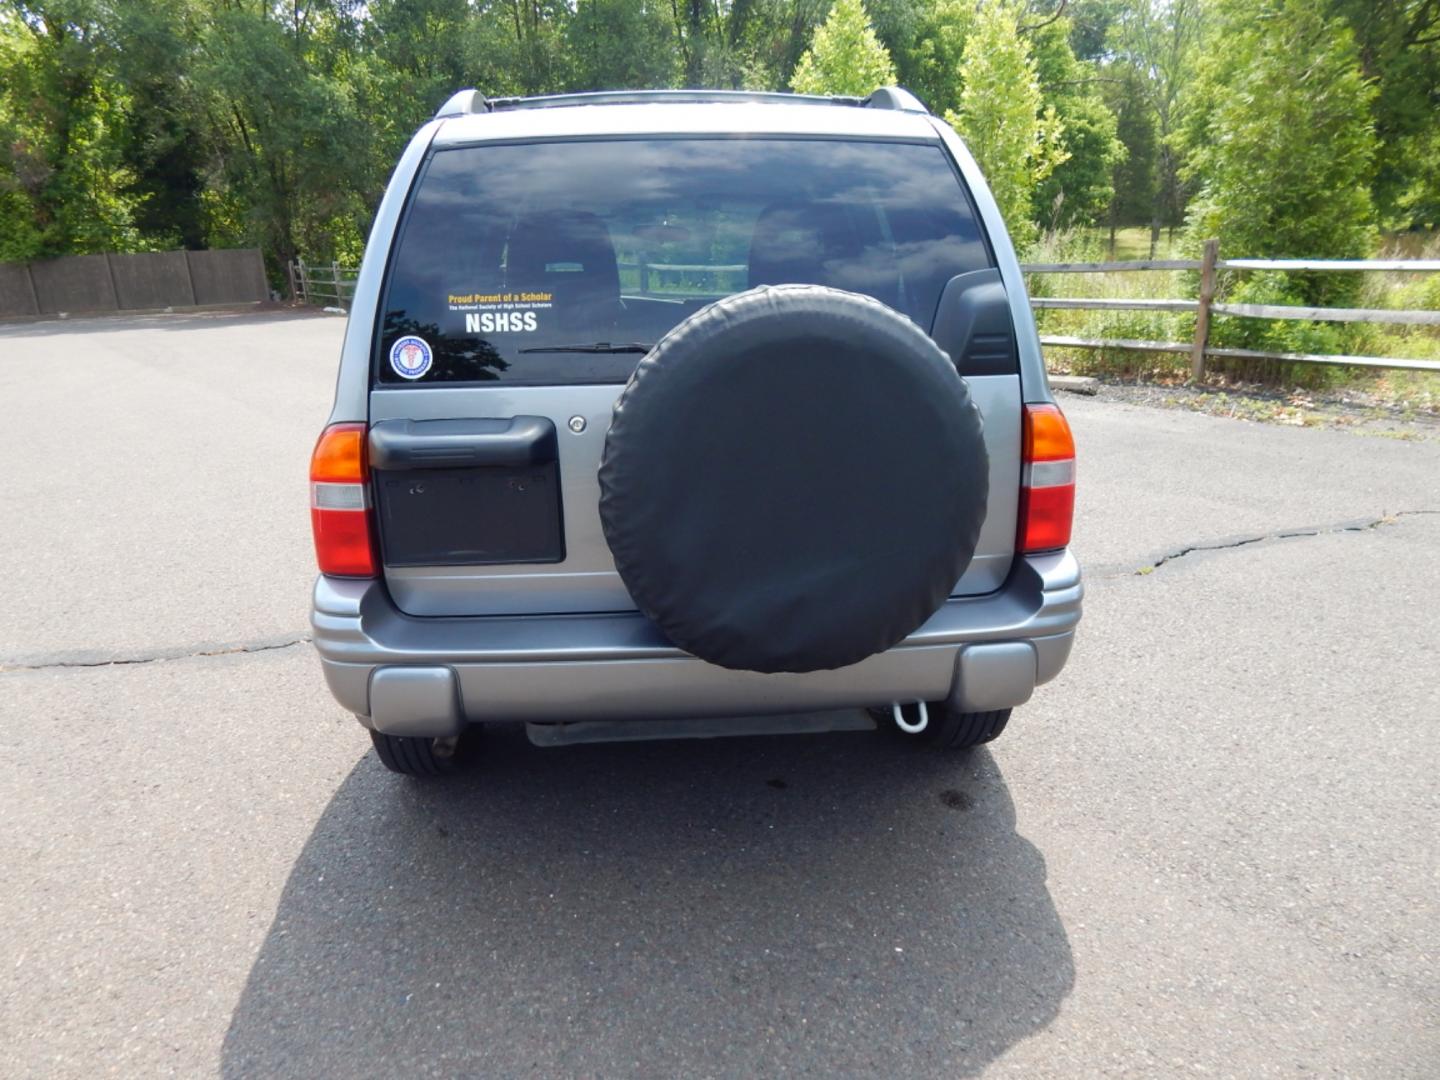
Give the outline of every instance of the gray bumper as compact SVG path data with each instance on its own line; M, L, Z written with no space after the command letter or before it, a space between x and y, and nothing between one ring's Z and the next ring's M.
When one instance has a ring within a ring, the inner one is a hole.
M544 721L738 716L946 699L967 712L1023 705L1036 686L1054 677L1065 663L1081 613L1082 588L1077 560L1066 552L1017 560L1003 589L983 597L951 599L902 644L843 669L801 674L763 674L722 669L677 650L639 613L486 617L411 617L397 610L380 580L317 579L311 625L326 678L337 700L369 726L394 734L443 736L476 721Z

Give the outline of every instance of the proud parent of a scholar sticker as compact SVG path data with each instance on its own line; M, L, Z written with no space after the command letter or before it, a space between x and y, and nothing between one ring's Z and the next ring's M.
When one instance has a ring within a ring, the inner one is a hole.
M465 333L475 335L498 333L529 333L538 330L544 317L553 305L554 293L541 291L521 291L497 293L447 293L447 306L450 312L463 315Z
M418 379L425 375L433 364L433 354L430 345L422 338L411 334L397 339L391 347L389 357L392 369L403 378L411 380Z

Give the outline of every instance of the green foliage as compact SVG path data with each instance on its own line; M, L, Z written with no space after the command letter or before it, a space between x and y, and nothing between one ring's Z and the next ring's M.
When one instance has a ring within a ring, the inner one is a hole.
M1144 97L1143 75L1125 64L1114 82L1109 84L1109 103L1116 117L1116 135L1127 151L1125 156L1112 166L1113 197L1109 210L1109 221L1118 224L1149 222L1159 190L1160 146L1155 116Z
M1402 309L1440 311L1440 274L1433 274L1418 275L1416 280L1392 288L1382 300L1381 305Z
M893 84L896 76L889 52L879 40L870 22L862 0L836 0L824 23L816 30L809 49L801 56L791 80L791 87L798 93L867 96L876 88Z
M1437 121L1437 103L1440 99L1440 5L1430 0L1328 0L1318 5L1323 12L1342 20L1353 30L1363 73L1377 85L1370 110L1379 142L1372 192L1382 223L1393 229L1440 226L1440 125Z
M125 91L128 104L113 133L131 178L124 193L134 198L133 223L139 234L158 247L201 247L207 238L198 195L205 184L204 130L184 67L174 61L194 49L198 23L186 0L129 0L108 10L102 26L110 48L114 79Z
M1212 323L1210 338L1212 345L1246 348L1265 351L1316 354L1345 354L1362 352L1367 330L1363 325L1286 320L1267 320L1216 315ZM1264 361L1213 359L1207 363L1212 370L1253 381L1276 382L1315 388L1332 385L1340 374L1337 370L1307 364L1268 360ZM1294 274L1262 272L1251 274L1229 291L1227 302L1293 306L1309 303L1306 292Z
M1372 250L1371 222L1411 230L1440 220L1440 5L1431 0L1068 0L621 0L310 0L296 4L193 0L0 0L0 260L156 247L259 244L279 282L284 259L355 259L394 161L412 134L456 88L475 85L490 95L687 85L860 94L900 81L960 128L983 165L1022 248L1038 233L1093 223L1176 225L1194 196L1192 237L1217 232L1225 254L1366 255ZM1332 275L1323 280L1289 279L1296 296L1311 301L1339 298L1355 281Z
M1184 313L1091 309L1042 309L1035 312L1040 333L1095 339L1185 341L1194 337L1194 316ZM1163 299L1181 295L1179 274L1170 272L1132 272L1096 274L1031 274L1028 283L1032 295L1070 297ZM1076 374L1099 374L1122 379L1153 378L1183 378L1189 369L1189 356L1166 353L1148 353L1131 350L1062 349L1046 347L1046 360ZM1106 240L1100 230L1075 228L1046 233L1037 245L1032 258L1044 262L1077 262L1100 261L1109 256Z
M1093 80L1094 65L1078 62L1070 44L1071 26L1067 18L1056 18L1028 35L1043 101L1054 110L1063 131L1064 157L1048 176L1039 179L1033 197L1033 216L1049 229L1096 222L1108 207L1114 194L1112 170L1128 153L1117 135L1117 118L1098 91Z
M961 63L963 86L958 109L945 117L962 136L983 170L1017 247L1023 249L1033 241L1036 234L1030 204L1037 185L1069 157L1061 140L1065 129L1053 106L1044 106L1034 63L1026 42L1019 36L1018 9L1007 3L991 3L981 11L965 45Z
M134 175L127 169L119 137L128 103L123 90L104 77L108 54L93 7L82 2L27 6L28 21L8 12L0 13L0 69L6 73L0 94L0 246L8 258L32 258L134 247L142 241L132 223L137 199L130 191Z
M224 148L222 177L249 211L249 233L280 266L304 252L330 254L346 241L364 215L357 193L355 164L366 160L365 126L356 107L354 85L307 59L325 54L334 25L293 26L235 9L218 12L200 43L200 58L192 73L198 93L216 124L212 134Z
M1356 334L1351 324L1243 318L1216 316L1212 325L1211 340L1216 344L1263 350L1320 354L1352 352ZM1306 300L1301 289L1295 287L1294 275L1278 272L1255 272L1229 291L1226 302L1267 305L1304 305Z
M1353 38L1343 25L1320 14L1308 0L1266 0L1257 6L1249 0L1227 0L1215 29L1215 41L1193 92L1197 99L1186 134L1190 174L1203 185L1191 208L1189 230L1195 241L1215 236L1228 256L1364 258L1374 249L1374 210L1370 192L1376 146L1369 110L1375 91L1361 73ZM1291 276L1298 299L1311 303L1337 303L1351 295L1356 283L1331 275Z
M674 47L675 27L667 11L645 0L580 0L567 28L567 45L575 62L574 89L585 90L665 87L673 85L679 73Z
M1161 227L1179 225L1190 191L1182 180L1185 144L1178 136L1186 124L1187 110L1196 97L1187 92L1195 80L1196 67L1200 60L1208 6L1213 0L1116 0L1108 30L1112 59L1108 66L1137 97L1136 106L1148 111L1156 142L1155 183L1148 218L1151 228L1151 250L1157 249ZM1133 157L1144 149L1127 141L1126 145ZM1212 45L1219 52L1229 47L1219 38Z
M924 100L932 111L941 116L959 110L962 86L960 75L965 43L974 29L977 17L975 0L935 0L926 6L917 26L911 47L896 55L900 73L906 84Z

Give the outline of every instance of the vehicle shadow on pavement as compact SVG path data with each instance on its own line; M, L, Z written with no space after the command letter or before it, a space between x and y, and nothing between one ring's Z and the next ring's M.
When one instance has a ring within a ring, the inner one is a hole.
M873 733L534 749L516 732L489 737L479 769L460 778L423 785L386 774L368 753L340 786L294 866L224 1042L223 1075L484 1075L952 1075L973 1073L1053 1019L1074 981L1071 949L1047 889L1043 858L1015 829L1013 804L994 760L984 749L962 759L914 749Z

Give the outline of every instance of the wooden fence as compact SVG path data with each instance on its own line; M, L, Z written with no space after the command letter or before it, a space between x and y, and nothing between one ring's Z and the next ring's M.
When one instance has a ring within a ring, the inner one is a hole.
M259 249L213 249L205 250L74 255L30 262L0 263L0 318L193 308L205 306L255 304L268 299L270 293Z
M1215 297L1217 273L1221 270L1249 271L1258 270L1321 272L1440 272L1440 260L1361 260L1219 259L1217 240L1206 241L1201 260L1175 259L1114 262L1021 264L1026 274L1135 272L1140 271L1199 271L1200 283L1198 299L1178 299L1031 297L1033 309L1123 310L1195 313L1196 325L1192 341L1184 342L1084 338L1060 335L1041 335L1042 345L1083 349L1109 349L1190 354L1193 377L1204 375L1206 357L1269 360L1440 372L1440 361L1389 357L1292 353L1211 346L1208 341L1212 315L1268 319L1440 326L1440 311L1414 310L1325 308L1216 302Z

